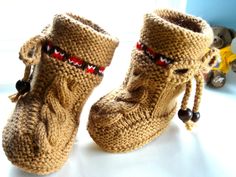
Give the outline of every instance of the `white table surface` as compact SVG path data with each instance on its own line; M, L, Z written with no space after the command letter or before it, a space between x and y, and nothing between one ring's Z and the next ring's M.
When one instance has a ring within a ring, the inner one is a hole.
M200 109L201 115L198 125L192 132L187 131L179 119L175 116L166 131L160 136L152 142L138 150L128 153L115 154L104 152L96 145L90 137L86 129L87 120L90 107L100 97L121 83L128 67L131 45L121 44L116 52L112 65L108 68L103 81L94 91L85 105L80 119L81 121L75 144L68 160L61 170L48 176L53 177L145 177L174 177L178 176L185 177L236 177L236 146L235 142L236 128L235 129L236 121L235 111L236 99L236 73L229 73L226 85L221 89L213 89L205 88ZM9 84L0 83L0 127L1 133L7 119L11 114L14 108L14 104L6 97L15 92L14 85L16 80ZM32 177L36 175L26 173L13 166L7 159L1 147L0 151L1 177ZM122 65L119 63L125 63L122 70L117 71L117 66ZM23 72L23 65L19 61L20 70ZM13 77L20 78L21 74ZM9 67L10 72L14 72Z

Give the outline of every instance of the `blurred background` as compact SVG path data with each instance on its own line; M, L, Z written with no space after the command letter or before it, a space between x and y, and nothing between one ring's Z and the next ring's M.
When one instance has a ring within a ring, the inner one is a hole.
M118 0L60 0L20 0L22 1L14 0L0 0L0 20L1 24L0 37L0 56L2 63L0 66L0 85L11 83L15 83L15 80L21 78L23 73L23 64L18 59L18 53L19 49L24 42L31 37L38 34L46 25L52 22L53 17L55 13L71 12L87 18L95 22L105 29L114 36L118 37L121 42L119 46L123 46L123 43L127 48L127 43L132 42L132 46L134 45L134 41L137 41L139 33L143 20L143 14L152 10L158 7L166 7L178 9L184 12L186 4L186 0ZM129 60L126 55L120 59L120 63L128 63Z

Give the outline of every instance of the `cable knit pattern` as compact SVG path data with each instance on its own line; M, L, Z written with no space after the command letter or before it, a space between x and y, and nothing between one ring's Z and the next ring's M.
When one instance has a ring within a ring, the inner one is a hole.
M187 92L185 98L188 99L190 92L190 85L192 78L200 73L203 68L209 67L210 57L206 57L213 39L213 34L209 25L203 20L193 16L170 10L164 9L160 9L145 15L143 27L141 31L139 43L132 53L132 58L129 70L123 85L103 97L92 106L89 117L88 130L91 136L98 145L106 151L113 152L124 152L133 150L142 146L149 142L162 133L168 125L169 122L175 114L176 110L176 97L188 86ZM183 104L187 104L187 100L183 100ZM195 103L199 104L200 99ZM197 94L202 94L199 90Z
M61 61L45 53L41 48L47 41L51 41L55 46L58 46L72 56L80 56L84 61L106 67L110 64L114 51L118 44L117 39L112 37L97 25L86 19L70 14L60 14L55 16L53 24L48 27L44 30L42 35L37 36L24 44L20 53L20 57L26 65L35 64L31 79L31 90L27 93L23 95L17 96L18 101L16 105L15 110L4 129L3 134L3 148L8 158L13 164L30 173L45 174L51 173L60 169L67 159L75 138L79 124L79 117L84 104L94 87L98 85L102 80L101 76L88 73L66 62Z

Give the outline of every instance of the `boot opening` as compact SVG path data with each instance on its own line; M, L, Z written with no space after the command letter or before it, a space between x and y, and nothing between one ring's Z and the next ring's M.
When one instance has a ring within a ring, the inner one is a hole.
M164 11L159 11L157 12L160 17L169 22L184 28L191 30L195 32L201 33L202 31L203 25L202 27L203 23L200 19L193 18L192 16L184 15L178 12L171 12L167 10L162 10Z
M186 28L195 32L201 33L199 32L201 32L201 28L199 24L197 23L195 22L197 21L193 21L190 19L182 19L178 17L168 17L164 19L179 26Z
M102 32L101 33L109 35L106 31L96 24L89 20L79 16L74 15L70 13L67 13L68 16L73 19L79 21L85 25L89 26L94 30L98 32Z

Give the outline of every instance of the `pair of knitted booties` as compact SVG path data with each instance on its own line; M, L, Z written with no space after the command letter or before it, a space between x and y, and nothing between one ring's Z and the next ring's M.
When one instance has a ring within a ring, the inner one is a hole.
M20 59L25 63L25 73L23 79L18 81L16 85L18 93L10 97L12 101L16 101L16 107L3 132L3 147L6 155L12 163L27 172L39 174L46 174L54 172L61 168L67 159L72 147L79 125L79 117L84 104L94 88L101 82L105 68L110 64L115 50L118 45L118 40L89 20L69 13L56 15L52 23L43 30L41 34L32 38L24 44L20 50ZM145 15L144 22L139 41L133 50L129 69L126 78L121 87L104 96L92 106L88 123L88 132L96 143L105 151L116 152L130 151L140 147L149 142L162 133L176 112L176 97L185 90L184 97L178 115L188 128L200 118L198 110L202 89L203 79L202 72L212 67L217 50L209 49L213 39L213 34L211 28L203 19L171 10L161 9ZM186 107L190 95L192 78L196 78L196 93L192 111Z

